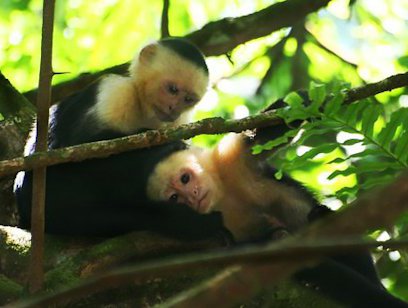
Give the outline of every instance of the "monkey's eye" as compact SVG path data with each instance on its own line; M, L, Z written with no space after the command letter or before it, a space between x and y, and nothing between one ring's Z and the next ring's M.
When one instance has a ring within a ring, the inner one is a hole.
M178 195L177 194L173 194L169 197L169 201L176 202L177 202L178 198Z
M169 84L167 87L168 92L173 95L177 95L179 91L178 87L174 84Z
M190 96L186 96L184 99L184 102L187 104L192 104L196 101L195 100L194 98Z
M181 176L180 180L183 184L187 184L190 180L190 175L186 173L185 173Z

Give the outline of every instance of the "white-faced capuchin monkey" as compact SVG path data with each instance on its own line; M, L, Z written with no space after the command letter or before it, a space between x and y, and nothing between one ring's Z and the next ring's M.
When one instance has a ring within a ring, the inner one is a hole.
M222 140L214 149L192 148L176 152L158 164L148 179L147 194L152 200L167 200L182 203L202 214L217 211L222 213L225 226L232 234L237 241L248 242L270 239L274 239L273 235L276 230L285 230L292 234L314 219L327 215L332 211L318 203L314 197L295 181L287 177L278 180L274 178L275 170L250 154L249 138L235 133ZM407 304L388 293L382 285L369 252L359 253L339 254L326 259L314 267L307 268L299 271L294 276L296 280L313 286L324 294L349 307L408 307Z
M147 178L154 166L171 153L185 147L180 141L170 144L127 152L100 159L91 159L80 162L49 166L47 172L45 219L45 233L88 236L112 236L136 230L149 230L175 236L196 239L224 233L221 214L200 215L191 209L176 203L169 207L167 203L153 202L146 198L145 187ZM84 90L65 99L53 107L50 113L49 136L49 148L52 149L84 143L121 137L146 129L153 129L168 125L173 125L182 121L186 111L192 108L203 96L208 86L208 69L203 55L194 45L180 38L167 38L144 47L131 63L128 76L110 75L92 84ZM17 174L14 187L20 218L20 227L29 229L31 225L32 173L28 171ZM33 134L26 146L26 155L33 154L35 139Z
M57 148L89 142L115 138L133 134L145 129L154 129L188 122L188 115L193 106L200 101L208 88L209 78L208 69L203 55L197 47L182 38L166 38L145 46L134 58L130 65L128 76L108 75L95 82L82 91L70 96L51 108L50 113L49 148Z
M185 204L202 214L217 211L222 212L226 228L231 231L236 241L248 241L256 239L265 232L264 227L275 228L283 227L291 232L295 232L306 224L308 220L308 215L317 202L309 194L286 182L281 183L274 179L272 170L267 168L263 163L257 161L256 156L251 155L249 146L240 134L230 134L219 143L214 149L190 148L173 154L158 164L148 181L147 194L153 201L165 200L174 201Z

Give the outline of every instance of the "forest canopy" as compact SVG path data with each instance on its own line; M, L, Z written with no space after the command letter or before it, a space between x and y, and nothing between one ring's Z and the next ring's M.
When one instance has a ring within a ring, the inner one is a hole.
M294 8L300 1L230 0L219 1L171 0L169 9L168 28L170 35L190 38L201 48L207 57L211 82L208 92L194 111L193 121L214 117L238 119L257 114L281 97L289 105L277 114L288 123L297 120L308 120L301 128L295 128L284 136L253 148L254 156L267 153L269 162L278 168L277 178L286 172L312 190L320 202L335 210L346 207L360 196L391 183L408 167L408 87L402 87L372 95L352 103L347 101L346 91L408 72L408 2L392 0L351 0L311 1L315 7L299 6L299 14L282 13L275 16L276 20L266 21L255 13L264 12L274 4L294 2ZM83 0L56 1L53 50L53 100L57 101L68 94L79 90L98 77L101 71L126 73L125 66L142 46L161 37L163 0L140 1L120 0L87 1ZM34 104L40 65L42 0L3 0L0 11L0 71L16 89ZM374 255L383 284L395 295L408 301L408 252L406 247L398 250L374 249ZM408 213L404 212L391 228L372 230L366 237L373 240L408 239ZM193 143L202 146L212 146L223 136L206 134L193 137ZM305 90L312 102L312 106L304 106L302 98L294 91ZM0 101L0 122L7 117ZM295 142L287 142L295 137Z

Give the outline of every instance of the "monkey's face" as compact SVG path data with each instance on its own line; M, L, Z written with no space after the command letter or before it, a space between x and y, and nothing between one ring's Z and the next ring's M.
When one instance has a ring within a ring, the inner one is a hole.
M149 45L143 49L139 57L138 65L134 67L131 71L140 89L141 101L148 106L160 121L165 122L174 122L185 111L193 107L203 96L207 90L209 79L208 74L194 64L182 58L172 51L157 45Z
M174 78L175 79L165 79L160 80L156 87L152 87L149 91L148 96L151 100L153 111L159 120L165 122L173 122L185 111L193 107L201 98L190 90L187 83Z
M200 213L207 213L211 211L214 205L213 202L214 194L212 178L201 169L200 166L188 166L180 169L169 179L168 189L165 193L166 197L169 201L186 204L195 210Z
M200 213L207 213L213 210L217 203L218 197L216 184L213 178L209 172L203 168L194 152L192 153L187 150L176 153L166 160L158 165L148 182L148 193L149 197L155 200L168 201L185 204L189 206Z

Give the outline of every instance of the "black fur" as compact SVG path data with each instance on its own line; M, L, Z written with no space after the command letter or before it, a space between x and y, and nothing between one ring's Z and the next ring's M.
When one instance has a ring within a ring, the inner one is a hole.
M181 38L177 38L173 37L174 38L166 38L159 41L160 44L172 50L185 59L191 62L201 69L208 75L208 68L204 59L204 57L200 50L194 45L190 42L186 40Z
M184 147L184 143L178 142L172 144L128 152L101 159L92 159L77 163L71 163L47 167L47 181L45 219L45 229L47 233L91 235L115 235L134 230L151 230L181 237L200 238L224 231L221 214L200 215L186 206L148 201L145 192L146 183L148 176L156 164L170 154ZM100 79L79 92L65 99L50 109L50 121L48 147L54 149L90 142L111 139L125 136L125 134L103 126L94 113L88 112L95 106ZM22 172L16 177L15 190L20 217L20 227L30 228L32 181L32 172ZM182 39L169 38L159 41L160 44L172 50L185 59L195 64L208 75L208 70L202 53L193 45ZM26 154L34 153L34 137L32 136L26 145Z
M217 213L202 216L186 206L148 201L145 192L147 178L156 164L170 154L185 147L184 143L178 142L171 144L128 152L100 159L92 159L76 163L70 163L47 167L47 178L45 220L45 231L52 234L112 236L135 230L150 230L185 238L202 238L228 231L223 228L221 215ZM96 103L97 81L82 91L69 97L50 109L49 149L54 149L89 142L116 138L126 136L116 131L98 126L97 120L84 117L89 109ZM20 227L30 229L31 214L32 172L20 172L15 181L15 193L20 216ZM34 152L34 138L30 138L27 145L29 155Z
M135 230L151 230L174 236L192 239L204 238L226 232L222 224L222 217L218 212L202 216L185 205L147 201L145 194L145 186L148 175L157 163L175 151L183 148L183 144L175 143L168 145L124 153L102 159L93 159L78 163L71 163L47 167L47 189L45 219L46 232L55 234L111 236ZM406 304L390 295L381 285L369 252L333 256L323 261L316 266L298 271L295 277L298 281L314 285L325 294L346 305L353 307L407 307ZM81 125L81 117L95 102L96 83L82 92L68 98L62 106L55 111L50 134L50 148L54 148L86 142L121 137L118 133L108 130L103 130L96 126L85 131ZM20 173L16 183L16 195L23 228L30 228L32 172ZM284 177L280 182L295 189L306 198L310 200L311 206L310 221L323 217L332 211L322 206L318 205L314 198L294 180ZM283 125L273 129L273 136L282 135L288 128ZM274 171L270 169L265 171L265 176L274 176Z
M147 178L155 164L171 153L184 147L183 143L174 143L168 145L128 152L102 159L92 159L77 163L71 163L58 165L47 168L47 182L45 220L45 229L47 233L70 235L83 235L112 236L135 230L149 230L161 232L167 235L193 239L206 237L224 232L221 215L217 213L206 215L200 215L187 206L182 205L147 201L145 189ZM20 226L24 228L30 228L31 201L32 187L32 172L27 172L19 175L16 181L16 194L20 217Z
M50 149L60 148L89 142L115 138L125 136L112 130L107 130L100 126L99 121L95 117L94 113L90 114L89 111L96 103L97 93L101 78L88 86L83 90L70 96L51 108L50 111L49 144L48 145Z
M316 266L300 270L295 274L295 278L299 281L339 302L347 307L353 307L357 308L364 307L408 307L408 304L390 294L379 282L378 277L374 278L371 273L365 276L365 271L361 271L362 267L355 268L343 260L336 260L336 258L330 258L323 261ZM348 258L356 258L352 255L349 255ZM351 264L356 265L355 260ZM362 264L363 268L368 264ZM367 253L367 262L369 256Z

